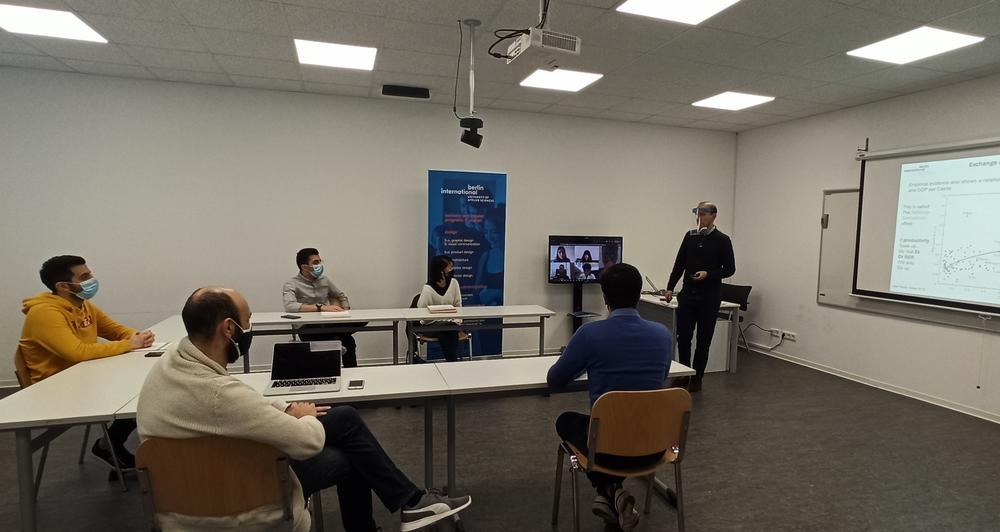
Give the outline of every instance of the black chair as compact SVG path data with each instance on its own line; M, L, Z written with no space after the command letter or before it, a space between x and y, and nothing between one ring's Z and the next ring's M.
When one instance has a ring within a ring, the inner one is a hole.
M414 332L412 335L416 340L416 344L408 347L408 355L411 362L419 355L420 346L425 346L429 343L439 341L435 337L422 335L418 332ZM469 360L473 359L472 352L472 336L470 332L464 331L459 331L459 341L468 343ZM413 322L406 322L406 332L407 338L411 337L414 327ZM420 295L419 293L413 297L409 308L416 308Z
M737 304L741 312L738 321L742 323L744 319L742 312L746 312L748 306L750 293L753 287L749 285L738 285L723 283L721 287L721 300ZM744 343L744 347L748 349L748 344L743 334L742 328L738 324L740 338L742 338Z

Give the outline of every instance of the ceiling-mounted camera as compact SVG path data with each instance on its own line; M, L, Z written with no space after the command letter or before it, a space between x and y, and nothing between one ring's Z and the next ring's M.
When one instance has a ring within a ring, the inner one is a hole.
M460 127L465 128L465 130L461 136L461 142L477 148L481 146L484 137L477 131L485 126L482 119L473 117L460 118Z

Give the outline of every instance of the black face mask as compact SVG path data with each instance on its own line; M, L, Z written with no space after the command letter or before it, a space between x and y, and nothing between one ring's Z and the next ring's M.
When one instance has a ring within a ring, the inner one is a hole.
M252 331L252 327L244 331L235 320L231 320L237 325L238 334L229 340L231 344L227 353L227 362L230 364L234 363L242 356L248 356L251 343L253 338Z

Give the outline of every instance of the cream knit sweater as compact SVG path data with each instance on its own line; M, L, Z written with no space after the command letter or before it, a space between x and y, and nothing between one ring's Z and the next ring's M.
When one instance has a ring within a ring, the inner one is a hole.
M325 429L316 418L309 416L298 419L284 412L288 405L284 401L267 399L257 391L227 373L226 369L204 354L186 337L169 348L148 374L139 396L137 408L138 431L141 441L151 437L182 439L206 436L220 436L256 441L273 446L293 459L303 460L317 455L325 444ZM210 520L187 518L180 516L159 515L161 524L173 529L194 530L206 525L238 528L242 530L267 530L266 522L280 517L280 509L263 508L230 518ZM312 523L305 506L301 486L293 474L293 489L294 531L308 532Z

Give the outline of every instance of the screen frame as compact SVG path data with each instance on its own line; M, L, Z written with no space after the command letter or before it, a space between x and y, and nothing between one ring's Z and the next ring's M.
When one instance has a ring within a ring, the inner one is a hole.
M617 264L623 263L623 236L579 235L548 235L547 256L553 245L569 245L568 242L572 242L579 245L592 244L603 245L608 240L617 240L619 258ZM571 279L567 281L553 281L548 268L552 264L552 259L546 259L546 279L548 284L555 285L598 284L600 281L598 277L592 280L585 280ZM588 242L589 239L598 242Z
M986 314L993 316L1000 316L1000 307L974 303L961 302L952 300L931 298L904 294L863 289L858 287L858 279L863 212L864 208L866 167L867 159L861 159L861 169L859 187L857 224L851 295L859 297L891 301L921 306L932 307L971 313ZM902 154L897 157L886 157L900 159L912 154ZM940 154L945 155L946 151Z

